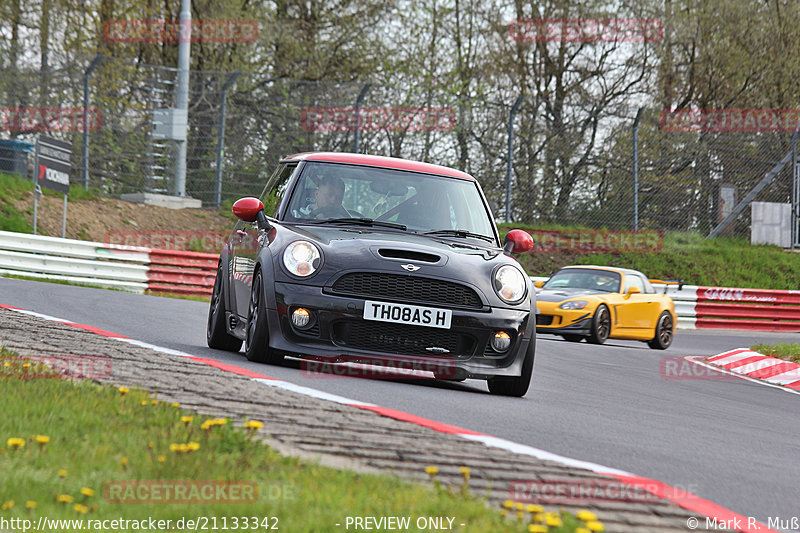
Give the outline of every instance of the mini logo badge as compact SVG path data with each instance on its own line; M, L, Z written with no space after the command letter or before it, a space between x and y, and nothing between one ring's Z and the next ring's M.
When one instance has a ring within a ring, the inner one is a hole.
M414 272L420 269L420 267L412 264L404 264L400 266L410 272Z

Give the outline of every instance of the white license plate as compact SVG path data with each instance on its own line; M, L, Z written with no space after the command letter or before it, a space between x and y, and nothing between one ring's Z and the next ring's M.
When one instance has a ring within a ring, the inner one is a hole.
M408 324L446 329L450 329L452 314L451 310L401 304L370 301L365 301L363 319L370 320Z

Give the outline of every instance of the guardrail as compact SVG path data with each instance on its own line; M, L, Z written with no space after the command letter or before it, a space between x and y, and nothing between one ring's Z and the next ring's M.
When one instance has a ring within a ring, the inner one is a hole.
M764 331L800 331L800 290L771 290L697 286L685 285L679 290L677 286L667 285L666 292L674 300L677 319L677 329L744 329ZM664 284L652 284L658 292L664 292ZM549 279L545 277L532 277L533 281Z
M212 291L218 258L215 254L136 247L0 231L0 274L20 275L34 278L59 280L94 286L113 288L132 292L169 293L202 296L210 295Z

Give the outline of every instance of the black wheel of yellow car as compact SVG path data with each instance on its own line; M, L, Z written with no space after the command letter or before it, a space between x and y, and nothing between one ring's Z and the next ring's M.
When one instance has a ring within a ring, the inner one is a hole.
M572 342L579 342L584 338L582 335L572 334L565 334L561 336L567 341Z
M659 317L655 330L655 335L653 339L648 342L648 344L651 348L664 350L670 346L672 342L674 334L674 325L672 315L667 311L663 311Z
M263 277L259 269L253 279L249 304L245 344L245 356L250 361L271 364L279 364L284 358L282 354L270 349L266 304L264 300Z
M596 344L603 344L609 336L611 328L611 316L608 307L601 304L597 309L593 318L591 330L589 338L588 337L589 342Z
M207 345L212 348L235 352L239 351L243 342L227 332L225 322L225 309L223 288L223 270L221 264L218 269L215 281L213 288L207 323Z

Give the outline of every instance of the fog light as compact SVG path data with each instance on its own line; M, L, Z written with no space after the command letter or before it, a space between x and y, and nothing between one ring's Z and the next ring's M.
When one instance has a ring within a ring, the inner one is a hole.
M294 326L298 328L302 328L306 327L309 323L310 319L310 313L307 309L303 308L297 308L292 313L292 322Z
M497 352L503 352L507 350L510 346L511 342L511 338L509 334L503 331L495 333L491 340L491 345L493 349Z

